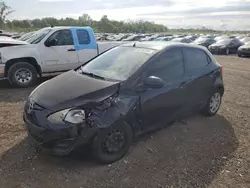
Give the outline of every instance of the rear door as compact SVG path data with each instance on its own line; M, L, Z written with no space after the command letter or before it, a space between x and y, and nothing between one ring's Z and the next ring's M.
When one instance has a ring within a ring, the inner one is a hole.
M144 128L146 130L155 128L155 126L165 124L173 119L178 116L182 112L185 102L185 94L180 87L184 77L184 67L182 54L181 49L177 48L168 50L160 57L149 65L147 69L142 73L144 79L150 76L155 76L164 79L165 83L164 87L151 89L149 88L139 93L141 101L141 112Z
M73 28L70 30L72 30L74 41L75 46L74 47L76 50L79 56L79 61L78 65L80 65L88 61L94 57L98 55L98 48L95 37L92 30L89 28Z
M52 40L56 39L56 43L53 46L47 47L43 43L40 47L40 53L41 57L44 67L45 72L51 72L58 71L69 70L73 68L77 65L78 59L78 54L74 48L72 33L69 29L65 29L63 30L55 31L45 42L45 43Z
M188 47L184 47L183 50L185 69L185 82L183 82L181 88L185 89L187 97L187 102L186 104L188 109L198 108L199 107L205 103L210 95L213 88L213 84L214 80L213 75L213 66L211 66L211 62L209 57L206 53L206 52L201 49L194 48Z

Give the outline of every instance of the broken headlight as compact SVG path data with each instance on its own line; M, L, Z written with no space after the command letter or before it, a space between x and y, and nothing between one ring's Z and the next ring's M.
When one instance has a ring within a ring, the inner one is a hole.
M52 123L57 124L61 124L66 122L74 124L78 124L84 122L85 118L85 111L81 109L67 109L51 114L53 115L48 116L48 120Z

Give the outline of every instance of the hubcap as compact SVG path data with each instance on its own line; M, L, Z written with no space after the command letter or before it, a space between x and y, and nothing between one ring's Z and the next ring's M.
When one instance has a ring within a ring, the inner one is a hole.
M20 68L22 69L18 69L15 73L15 77L18 82L22 83L26 83L30 82L30 81L32 77L32 72L29 70L25 68Z
M209 108L210 106L210 111L211 113L215 113L219 108L221 100L221 98L220 93L215 93L211 98Z
M108 154L118 152L123 148L121 147L124 147L125 142L124 133L119 130L115 130L111 131L105 139L103 144L103 148L104 152Z

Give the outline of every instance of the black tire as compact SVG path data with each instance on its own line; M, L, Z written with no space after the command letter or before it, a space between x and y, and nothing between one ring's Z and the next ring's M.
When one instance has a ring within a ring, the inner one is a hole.
M242 54L238 53L238 57L242 57Z
M204 115L210 117L208 116L212 116L216 115L216 114L220 108L222 97L222 93L218 90L216 90L209 98L205 106L202 111ZM212 98L217 94L219 94L220 98L218 105L218 107L217 108L212 110L210 105L211 103Z
M122 124L124 125L119 125L113 126L109 128L101 130L100 131L95 137L92 142L92 147L91 147L93 155L97 162L101 163L102 164L110 164L121 159L127 152L129 149L133 141L133 132L130 126L126 124ZM122 132L125 139L124 143L119 151L112 153L108 153L104 151L104 146L105 141L112 132L116 131L118 130Z
M7 73L9 83L14 86L17 87L25 88L34 85L36 83L38 75L36 68L32 65L26 62L18 62L14 64L9 68L8 73L8 75ZM23 83L16 78L16 76L15 76L18 71L22 70L22 69L30 72L30 80L24 83Z

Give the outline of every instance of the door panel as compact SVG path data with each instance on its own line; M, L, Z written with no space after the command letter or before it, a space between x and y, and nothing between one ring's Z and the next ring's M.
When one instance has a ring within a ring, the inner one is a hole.
M43 63L44 72L51 72L69 70L75 68L78 64L78 53L75 49L73 42L72 34L70 30L59 30L61 31L57 31L50 36L45 43L51 40L56 39L56 43L52 46L46 47L45 44L41 44L39 48L40 49L41 59Z
M80 28L72 28L71 30L73 34L75 48L78 53L79 57L78 62L79 60L78 66L88 61L98 55L96 39L95 40L94 35L90 35L88 31L86 29Z
M183 48L184 59L184 63L186 68L186 72L185 77L186 83L182 86L185 88L188 100L187 101L187 108L192 109L200 107L201 105L205 103L209 96L213 86L213 79L211 75L213 74L212 66L209 62L209 58L203 50L192 48L185 48L184 50Z
M185 108L185 94L184 90L180 87L184 80L184 70L183 59L181 49L177 48L174 49L166 50L160 57L149 64L142 76L143 77L141 82L150 76L155 76L160 78L165 81L164 87L160 88L148 88L148 86L145 86L146 89L142 92L139 93L140 97L141 105L141 112L142 118L144 125L144 130L154 129L155 127L163 125L172 120L182 113Z
M141 112L145 130L153 129L156 127L167 124L167 122L171 121L178 117L178 116L184 112L185 108L184 103L185 105L185 100L186 98L184 89L180 89L181 80L177 80L176 82L167 84L162 88L156 89L149 89L139 94L140 95L141 105Z

